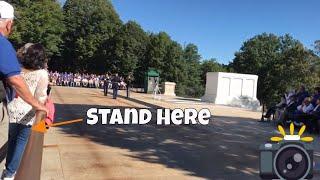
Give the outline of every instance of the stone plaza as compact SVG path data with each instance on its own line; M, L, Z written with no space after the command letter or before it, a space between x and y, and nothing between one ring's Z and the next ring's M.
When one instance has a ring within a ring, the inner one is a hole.
M73 179L80 180L127 179L226 179L237 180L241 179L252 180L259 179L259 145L269 141L270 137L278 134L273 123L261 123L257 122L262 112L204 102L199 99L166 96L162 95L160 100L155 100L151 94L132 93L130 98L125 98L125 91L120 91L120 98L114 100L111 96L103 96L101 89L94 89L63 87L54 87L52 96L56 105L56 123L86 117L86 111L91 108L108 108L113 109L136 108L148 108L152 112L160 108L180 109L191 108L199 109L208 108L213 116L208 125L177 125L157 126L154 120L145 125L88 125L84 122L50 128L45 135L44 149L41 175L43 180L69 180ZM320 161L320 151L319 140L315 137L315 161ZM6 122L2 122L1 129L1 144L5 143Z

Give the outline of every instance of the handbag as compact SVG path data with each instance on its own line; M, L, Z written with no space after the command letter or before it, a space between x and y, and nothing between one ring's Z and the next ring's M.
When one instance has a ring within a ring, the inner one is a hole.
M48 113L46 118L45 120L46 124L50 127L53 123L54 122L55 108L54 104L51 98L48 97L45 103L46 108L48 109Z

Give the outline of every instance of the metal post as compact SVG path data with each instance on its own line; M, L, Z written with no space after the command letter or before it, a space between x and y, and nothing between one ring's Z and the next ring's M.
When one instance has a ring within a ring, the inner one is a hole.
M44 137L44 133L33 131L31 131L29 139L27 144L19 167L17 173L15 177L15 180L40 180L41 172L41 168L43 149ZM45 111L40 111L36 113L36 119L34 124L36 124L41 121L45 119L46 115Z

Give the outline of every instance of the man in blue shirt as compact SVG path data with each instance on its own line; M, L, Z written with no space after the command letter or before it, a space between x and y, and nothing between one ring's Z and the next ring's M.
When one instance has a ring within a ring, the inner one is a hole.
M7 100L9 102L16 97L16 93L20 97L27 103L31 105L35 110L42 110L48 112L45 106L35 99L29 89L29 88L20 74L21 70L20 65L16 56L16 53L11 43L7 39L12 30L13 21L14 17L14 10L12 6L6 2L0 0L0 79L2 83L0 87L1 92L5 91ZM28 133L28 129L23 127L24 128L9 125L9 133L11 137L8 140L8 149L6 167L1 175L1 179L6 180L13 180L15 175L15 171L19 164L18 156L23 153L26 142L26 140L22 137L20 135ZM14 137L17 136L18 133L20 137Z
M45 106L39 102L34 98L27 85L19 73L21 72L20 65L16 56L16 53L11 43L7 39L12 30L13 21L14 17L14 10L11 5L4 1L0 1L0 78L4 83L8 85L6 89L7 97L8 102L13 99L16 93L26 102L32 106L36 110L40 110L48 112Z

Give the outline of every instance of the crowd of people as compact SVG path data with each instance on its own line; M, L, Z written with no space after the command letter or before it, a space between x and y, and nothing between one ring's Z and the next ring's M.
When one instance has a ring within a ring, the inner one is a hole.
M49 72L49 76L50 84L54 86L63 86L74 87L95 88L99 88L104 89L104 94L106 97L108 93L108 89L113 89L113 98L116 99L118 95L118 90L121 89L126 89L127 91L127 97L129 97L129 85L130 87L132 80L133 82L133 77L131 73L128 77L124 78L120 76L119 77L117 73L111 75L108 73L104 75L100 75L84 73L78 73L62 72L64 73L56 72Z
M267 111L265 115L263 115L261 120L270 119L273 115L276 119L275 120L280 124L287 127L290 123L294 123L295 126L299 126L306 125L307 130L311 133L319 133L320 121L320 87L316 87L314 90L314 93L310 94L306 89L305 86L301 86L298 91L292 91L287 93L282 96L280 102L274 106L270 107Z
M108 73L104 75L100 75L84 73L78 73L62 72L64 73L58 72L49 72L49 78L52 85L61 86L79 87L94 88L104 88L104 84L105 86L107 84L109 89L112 88L112 82L114 78L115 80L116 74L111 75ZM125 78L119 76L119 88L122 89L126 89L127 83L125 82Z

